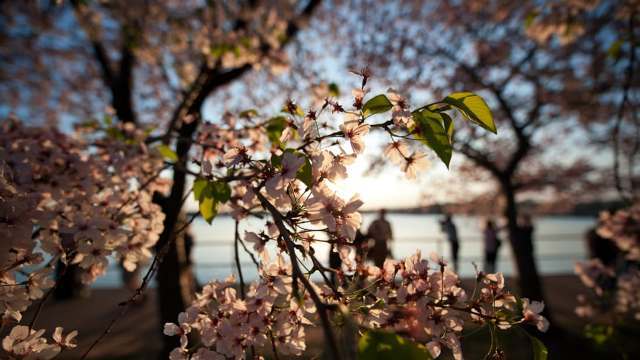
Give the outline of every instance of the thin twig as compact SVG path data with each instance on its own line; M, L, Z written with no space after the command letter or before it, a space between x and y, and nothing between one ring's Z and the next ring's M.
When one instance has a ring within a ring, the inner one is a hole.
M235 262L239 278L240 292L241 299L245 300L245 285L241 266L239 256L239 245L238 247L239 239L239 230L238 232L239 221L235 219L234 240L234 248Z
M259 263L252 252L249 250L243 240L239 237L238 236L238 240L240 244L246 253L251 257L252 261L256 266L258 268L260 267Z
M298 278L307 290L318 311L325 337L328 342L331 358L336 359L341 359L337 344L327 312L327 306L319 297L315 289L301 271L295 253L295 245L292 241L289 233L284 223L283 215L257 190L253 190L264 208L270 212L286 244L292 267L292 273L294 284Z
M45 303L53 292L56 290L60 282L64 276L69 265L65 265L65 266L62 271L58 280L51 289L49 289L45 295L39 303L35 313L30 323L29 324L29 330L33 329L38 318L43 308Z
M620 142L619 135L623 120L626 106L629 100L629 93L634 75L635 55L634 23L635 11L632 11L629 18L629 34L630 52L629 63L626 70L626 78L623 87L622 99L618 111L612 135L613 141L614 164L613 165L615 187L623 201L628 202L633 199L628 198L622 185L620 170Z

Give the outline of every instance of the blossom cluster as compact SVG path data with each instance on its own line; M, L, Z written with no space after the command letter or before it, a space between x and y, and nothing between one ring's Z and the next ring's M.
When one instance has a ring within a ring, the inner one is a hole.
M164 190L163 181L157 176L163 165L162 157L143 146L144 132L126 123L105 129L109 136L89 135L75 138L55 130L30 127L14 119L8 119L0 129L0 236L3 240L0 244L0 308L3 323L7 324L20 322L24 311L35 301L44 297L54 286L53 269L58 262L67 265L77 264L81 270L81 278L84 283L90 283L107 271L109 256L114 256L130 271L151 257L151 248L158 239L163 227L164 216L159 206L152 202L152 192ZM61 346L44 344L41 332L22 325L16 325L3 343L4 350L11 354L23 356L32 350L38 358L49 358L39 352L53 352Z
M431 262L421 258L420 251L400 261L387 260L381 269L374 266L366 266L361 270L367 281L378 285L374 289L359 296L364 300L357 309L359 313L357 317L365 328L380 328L406 335L420 343L425 343L432 357L439 357L443 346L449 348L457 360L463 358L459 336L467 320L481 324L490 323L501 329L507 329L516 324L525 323L534 325L542 332L548 330L549 322L539 313L544 309L544 304L526 299L519 299L504 288L504 277L501 273L492 274L478 273L476 288L473 294L468 294L460 285L459 277L436 254L432 254Z
M171 360L184 359L212 359L243 358L247 349L265 347L272 340L281 354L299 356L306 349L305 336L305 325L311 325L310 317L315 314L315 305L308 295L301 299L295 298L292 291L291 264L285 262L280 254L275 261L271 262L267 259L260 271L261 281L251 284L244 299L240 298L235 289L235 278L231 277L223 282L215 281L207 284L191 306L179 316L177 324L169 323L164 326L164 334L171 336L180 336L180 347L174 349L170 356ZM192 332L197 332L202 343L198 350L192 350L193 355L189 357L188 340L187 336Z
M207 284L189 309L180 315L177 324L165 324L165 335L180 336L180 345L172 353L172 359L192 359L243 358L248 350L270 346L283 354L300 355L305 349L305 326L321 323L326 335L331 333L331 317L340 315L349 317L364 331L378 328L390 330L426 345L432 356L439 356L444 346L458 359L462 358L459 335L468 321L505 329L517 324L530 323L545 332L549 323L540 314L544 304L515 297L504 288L504 280L501 274L478 274L477 290L470 296L461 288L458 276L442 261L435 257L432 263L422 258L420 253L398 262L390 260L381 268L365 264L354 241L363 220L359 210L363 203L357 195L345 199L338 193L339 182L348 176L348 167L364 152L366 136L376 130L386 133L391 141L383 146L385 155L402 169L408 178L413 178L429 164L423 145L438 146L428 139L433 128L445 130L451 118L440 113L449 107L435 103L411 112L408 100L392 90L369 98L365 87L367 75L363 74L363 86L352 91L353 106L348 109L333 98L327 98L315 108L305 113L299 105L290 100L278 116L262 120L255 111L246 111L236 118L226 114L224 124L206 124L197 136L199 149L195 160L201 168L194 186L194 193L207 214L209 205L227 205L236 220L266 212L271 218L262 232L246 232L242 240L238 235L235 241L251 243L260 261L255 261L261 280L249 285L246 295L232 288L235 279ZM342 265L336 269L326 268L315 256L314 246L319 242L329 243L339 255ZM299 258L311 263L311 269L304 273L299 269L304 265ZM195 331L200 343L190 344L188 335ZM443 148L449 145L452 137L448 136L439 146ZM269 246L270 242L276 246L275 262ZM324 279L324 283L313 281L311 275ZM385 113L389 118L373 122ZM329 274L334 275L338 282L329 281ZM251 137L241 136L247 130ZM230 195L223 190L228 185Z
M75 339L77 335L77 331L73 331L63 336L63 328L57 326L54 331L51 342L42 337L44 330L36 330L24 325L16 325L11 331L2 341L2 347L10 359L33 359L46 360L55 358L64 349L74 349L77 345Z
M286 102L280 115L264 119L254 110L224 115L220 124L204 123L192 141L197 147L191 160L200 170L183 169L195 177L192 189L203 217L209 222L225 205L236 220L269 214L265 230L237 235L235 241L252 243L259 281L235 290L235 278L208 283L176 323L164 324L164 334L180 337L180 344L171 354L171 359L240 359L250 351L271 345L275 352L298 357L306 350L306 327L321 324L333 355L338 355L332 328L339 316L354 323L363 331L385 328L422 344L436 358L445 348L461 359L460 333L468 321L502 329L528 322L544 332L549 324L540 314L544 305L516 297L505 289L502 274L478 274L475 291L469 296L447 264L435 256L429 262L418 253L401 261L388 260L381 269L367 264L359 253L367 248L355 243L362 220L359 210L363 203L358 196L342 197L338 183L348 176L348 167L364 154L366 136L378 130L390 139L383 147L385 155L411 179L429 165L423 145L431 147L447 164L453 140L452 118L444 112L457 108L463 116L494 132L495 126L484 101L473 93L455 93L443 100L411 111L408 100L394 91L370 97L366 86L368 74L363 72L362 87L353 90L350 108L328 97L306 112L293 101ZM4 322L15 324L3 341L3 350L12 357L50 358L74 344L75 331L63 337L61 328L54 331L52 343L43 338L44 331L21 324L22 314L32 302L46 296L56 284L50 276L56 263L75 264L82 270L82 280L88 284L106 272L110 256L132 271L151 256L150 250L162 233L164 216L159 206L152 202L153 193L166 191L160 172L167 166L184 166L168 146L147 148L148 133L128 123L83 124L76 138L56 131L29 127L11 119L0 130L0 234L10 240L0 245L0 306ZM320 242L330 244L343 263L339 268L328 268L316 258L315 245ZM470 101L479 112L474 115L464 101Z
M598 258L576 263L575 270L584 285L592 290L593 296L580 295L578 299L580 304L575 310L578 315L584 317L591 317L599 313L607 314L615 318L629 316L640 321L640 269L640 204L636 203L628 208L612 212L601 212L597 234L608 241L612 242L619 251L618 258L614 265L607 266Z
M505 289L503 274L478 274L477 287L470 296L460 286L459 277L433 253L431 262L422 258L419 252L400 261L387 260L382 268L371 265L360 264L357 271L362 287L356 290L345 285L333 289L326 284L308 283L324 302L345 313L363 330L382 329L398 333L424 344L433 358L440 356L443 347L449 348L455 359L462 359L460 336L467 322L482 324L488 323L501 329L507 329L517 324L530 324L545 332L550 324L540 313L545 306L541 303L518 298ZM294 296L291 265L279 254L276 261L271 262L268 255L263 258L259 281L250 284L245 299L239 298L235 288L235 278L231 277L224 282L215 281L207 284L192 305L178 317L178 324L165 324L164 333L170 336L180 336L180 346L172 351L171 359L242 359L249 349L269 347L271 341L280 354L299 356L305 349L305 326L311 326L317 322L317 307L306 290L300 297ZM188 334L196 331L201 342L189 347Z

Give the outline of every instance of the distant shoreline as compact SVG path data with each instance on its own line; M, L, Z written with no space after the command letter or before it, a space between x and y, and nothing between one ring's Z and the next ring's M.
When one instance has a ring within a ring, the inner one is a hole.
M590 218L595 218L598 216L598 212L592 214L578 213L571 212L569 213L539 213L534 215L537 217L544 217L563 218L567 217ZM425 211L412 209L386 209L388 215L398 214L403 215L442 215L445 213L443 212ZM485 214L479 213L452 212L450 213L456 216L476 216L480 217L485 216ZM365 214L375 214L380 210L376 209L371 209L369 210L361 210L360 213ZM221 217L230 217L231 213L227 211L222 211L216 216ZM200 217L197 212L193 211L187 212L188 217L196 215ZM262 213L261 216L267 216L267 213Z

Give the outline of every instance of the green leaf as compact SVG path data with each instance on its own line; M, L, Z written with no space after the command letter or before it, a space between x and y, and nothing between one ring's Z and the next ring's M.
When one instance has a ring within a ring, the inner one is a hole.
M366 117L380 113L386 112L392 108L392 104L386 96L381 94L372 98L365 103L362 108L363 116Z
M449 131L452 131L452 123L448 125L450 130L445 130L445 122L450 120L445 120L441 113L434 112L426 109L415 111L412 114L416 127L421 137L420 141L424 143L432 149L448 168L452 155L452 146Z
M100 129L101 125L98 121L99 120L92 119L88 119L84 121L79 123L80 124L76 125L82 128L91 129L93 130Z
M271 143L280 146L280 138L284 129L287 125L286 117L282 116L278 116L270 119L266 125L266 129L268 137Z
M609 325L595 324L587 324L584 331L586 337L594 341L597 345L601 346L605 344L613 337L614 331L613 327Z
M242 111L238 115L239 117L248 118L254 117L258 115L258 113L256 109L250 109Z
M204 219L206 221L210 224L215 217L217 213L217 202L213 196L209 196L205 195L200 201L199 205L199 209L200 213Z
M178 157L176 153L168 146L163 144L163 145L158 146L158 150L162 156L166 159L170 161L176 162L178 161Z
M305 161L301 167L298 171L296 175L296 178L302 181L307 187L311 187L312 183L313 185L312 167L311 163L308 157L305 156Z
M206 185L199 191L199 207L200 213L205 220L210 224L217 214L220 192L221 191L216 184L216 182L207 181ZM203 186L200 183L199 186Z
M442 113L439 113L443 120L443 122L444 128L446 133L449 138L449 143L451 144L453 143L454 125L452 118L448 115L448 114L440 112Z
M535 337L531 335L529 335L529 337L532 343L534 360L547 360L548 355L548 351L544 343Z
M333 82L328 85L329 93L330 95L334 97L338 97L340 96L340 92L339 88L337 84Z
M306 114L305 113L301 106L298 105L292 102L287 102L282 109L282 111L293 115L303 116Z
M618 59L620 56L620 51L624 42L623 40L619 39L616 40L616 41L611 44L607 51L608 56L614 59Z
M380 331L375 331L371 330L366 332L359 340L358 345L358 354L356 358L366 360L384 360L389 359L418 360L433 359L425 347L402 337L396 334Z
M212 189L212 193L214 197L217 201L222 203L226 202L230 199L231 195L231 189L227 182L215 181L217 182L210 182L209 185Z
M277 155L273 154L270 161L272 166L276 168L280 168L282 163L282 155Z
M497 133L496 127L490 110L483 98L471 92L460 92L456 93L453 93L446 97L443 102L452 106L458 109L464 117L486 129L494 133Z
M238 51L237 47L230 44L222 43L221 44L213 45L210 49L210 53L212 57L217 58L222 57L225 53L230 52L236 52Z
M105 114L103 118L103 121L106 126L111 126L113 122L112 118L109 114Z
M204 178L198 178L194 180L193 186L193 190L194 198L196 201L200 201L205 189L208 184L208 180Z
M106 128L106 132L107 136L113 139L122 141L126 140L126 138L124 134L117 127L113 126Z
M538 11L530 11L526 16L524 22L525 29L528 29L533 23L536 19L538 17L539 13Z
M216 181L209 181L203 178L197 178L194 182L193 188L194 196L199 203L199 209L202 216L209 224L216 215L218 206L221 203L227 202L231 196L231 189L226 182Z

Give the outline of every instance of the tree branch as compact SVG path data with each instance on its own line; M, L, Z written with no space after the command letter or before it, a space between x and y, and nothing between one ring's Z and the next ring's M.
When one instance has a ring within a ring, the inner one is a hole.
M104 46L100 40L90 28L83 19L85 15L80 0L72 0L71 2L77 21L88 37L94 52L97 61L100 67L104 81L107 87L111 89L114 83L114 74Z
M294 281L299 278L307 290L317 309L326 339L329 343L329 348L331 352L331 358L336 359L340 359L340 355L338 349L336 340L332 330L332 326L329 320L327 312L327 305L322 301L309 281L304 275L300 269L295 253L295 245L290 236L289 232L284 223L284 219L278 210L263 196L257 188L254 191L260 202L265 209L270 212L285 242L292 266L292 274Z

